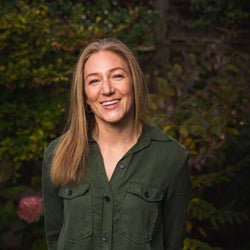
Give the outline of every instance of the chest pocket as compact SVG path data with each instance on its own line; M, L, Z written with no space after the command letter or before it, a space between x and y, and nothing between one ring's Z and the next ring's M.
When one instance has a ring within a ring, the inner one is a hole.
M135 183L131 183L128 189L122 204L121 213L121 234L137 243L145 243L151 240L155 225L161 200L163 199L163 192L159 189L153 186L146 184Z
M92 234L92 213L91 207L92 203L91 194L88 183L86 184L81 184L73 188L69 187L64 187L60 189L58 195L63 199L64 205L64 220L59 239L59 241L64 241L75 242L81 239L86 238Z

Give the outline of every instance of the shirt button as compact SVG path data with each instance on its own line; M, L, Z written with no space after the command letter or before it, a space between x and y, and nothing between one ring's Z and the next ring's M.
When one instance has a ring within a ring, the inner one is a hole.
M147 190L146 192L145 190L144 195L145 198L149 198L150 196L150 194Z
M109 196L104 196L103 200L104 198L104 201L109 202L111 200Z
M126 167L127 166L123 163L122 163L118 166L122 169L125 169Z
M70 196L74 193L73 192L70 188L68 191L68 196Z
M109 239L107 235L108 234L104 234L102 240L105 242L107 242Z

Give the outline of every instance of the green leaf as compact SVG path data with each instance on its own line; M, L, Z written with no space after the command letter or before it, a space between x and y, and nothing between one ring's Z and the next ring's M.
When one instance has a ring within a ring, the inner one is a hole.
M4 188L0 190L0 197L5 199L9 199L7 200L12 199L10 200L14 199L18 199L19 197L20 191L20 187L16 186L12 187L10 187Z

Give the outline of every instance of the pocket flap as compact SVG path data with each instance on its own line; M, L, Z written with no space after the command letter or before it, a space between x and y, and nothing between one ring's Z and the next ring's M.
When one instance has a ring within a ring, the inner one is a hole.
M131 184L129 187L128 192L139 196L143 198L144 200L149 201L155 202L156 201L161 201L163 198L163 191L160 189L154 186L148 185L150 184L136 183L131 183Z
M80 196L86 193L89 189L89 183L83 183L85 184L80 184L76 186L72 187L69 186L60 188L58 194L58 196L63 198L66 199L72 199L78 196Z

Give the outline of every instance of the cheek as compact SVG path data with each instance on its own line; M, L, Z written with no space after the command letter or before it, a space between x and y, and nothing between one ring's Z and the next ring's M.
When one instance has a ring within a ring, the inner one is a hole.
M96 98L97 100L98 95L96 90L94 89L86 88L86 86L84 90L86 102L88 103L95 100Z
M134 96L133 84L131 82L127 82L126 85L125 83L122 89L123 94L131 97L135 97Z
M133 86L129 86L128 90L127 88L127 93L130 98L134 99L134 91Z

